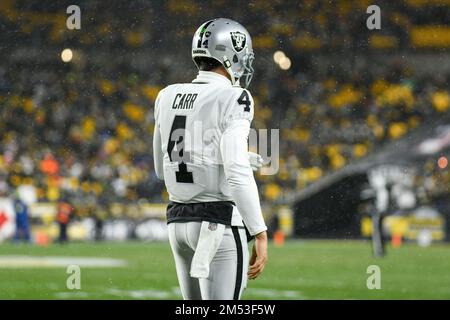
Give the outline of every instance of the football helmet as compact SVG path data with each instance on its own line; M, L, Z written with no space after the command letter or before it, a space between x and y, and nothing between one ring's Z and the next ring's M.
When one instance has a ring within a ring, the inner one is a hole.
M197 30L194 35L192 43L192 57L197 67L196 57L206 57L214 59L220 62L229 74L233 85L240 85L240 78L244 81L243 85L246 89L251 81L254 71L252 64L254 59L254 55L252 45L252 41L249 33L242 25L235 21L224 18L217 18L203 23Z

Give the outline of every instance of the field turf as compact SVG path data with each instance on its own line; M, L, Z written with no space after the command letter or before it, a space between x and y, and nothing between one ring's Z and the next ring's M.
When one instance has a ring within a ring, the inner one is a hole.
M269 261L262 277L249 283L242 299L450 299L450 245L434 244L430 247L422 248L414 244L405 244L399 248L389 248L387 257L379 259L372 258L369 241L289 241L282 247L269 246ZM123 260L127 266L111 267L81 267L81 290L69 290L66 286L67 275L65 266L49 267L28 265L27 267L5 267L0 261L0 299L181 299L171 254L168 243L148 243L138 242L108 243L74 243L66 245L52 245L45 247L26 245L0 244L0 258L14 258L18 256L113 258ZM374 264L381 268L381 290L369 290L366 285L367 277L367 267Z

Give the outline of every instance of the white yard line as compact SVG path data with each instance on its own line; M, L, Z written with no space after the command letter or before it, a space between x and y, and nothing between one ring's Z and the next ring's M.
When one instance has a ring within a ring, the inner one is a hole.
M15 255L9 255L5 256L0 256L0 268L41 268L64 267L71 265L76 265L80 267L94 268L115 267L123 267L127 265L126 261L118 259L106 258L78 257L43 256L37 256Z
M301 293L301 292L293 290L283 290L264 288L247 288L244 292L243 296L248 295L255 295L259 297L263 297L273 299L294 299L303 300L307 298Z

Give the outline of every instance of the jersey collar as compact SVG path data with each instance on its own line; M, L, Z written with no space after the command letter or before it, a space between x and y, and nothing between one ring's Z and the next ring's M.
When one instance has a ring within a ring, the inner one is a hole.
M209 71L199 71L199 73L196 78L191 82L194 83L220 83L231 86L231 81L226 77L215 72Z

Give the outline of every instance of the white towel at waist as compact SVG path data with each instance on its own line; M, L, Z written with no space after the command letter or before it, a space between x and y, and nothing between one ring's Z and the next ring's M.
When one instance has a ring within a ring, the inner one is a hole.
M191 265L190 273L191 277L198 278L208 278L210 269L210 264L218 249L223 237L225 229L225 225L217 223L211 223L204 220L202 223L198 241Z

